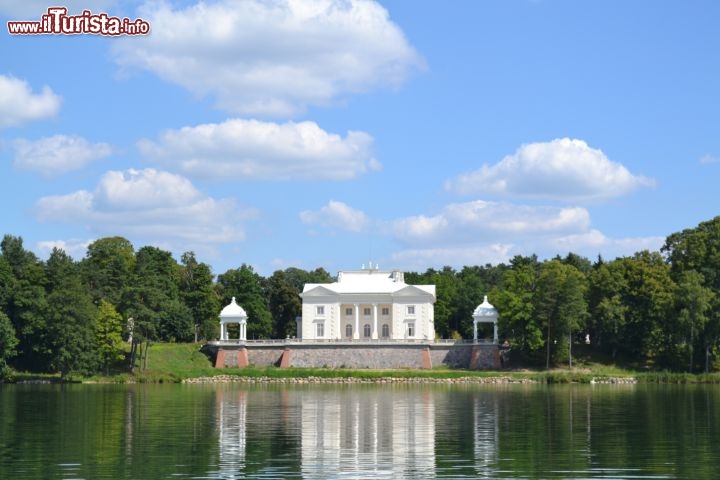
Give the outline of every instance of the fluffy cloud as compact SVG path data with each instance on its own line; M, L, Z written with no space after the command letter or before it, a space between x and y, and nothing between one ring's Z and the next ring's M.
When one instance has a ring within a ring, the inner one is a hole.
M113 44L115 60L123 67L137 67L151 71L166 80L180 85L199 95L214 95L220 108L244 114L287 117L302 111L309 105L326 105L348 95L376 88L401 84L412 70L422 65L422 61L383 7L374 1L348 0L282 0L270 2L259 0L242 1L221 0L211 3L200 2L186 7L174 8L166 2L147 3L138 15L151 24L152 34L142 38L120 39Z
M376 235L394 239L401 247L381 262L392 264L396 267L414 270L451 265L456 267L506 262L514 256L538 254L542 259L573 252L593 259L599 254L608 259L633 254L641 250L658 250L665 240L661 237L611 238L591 226L590 213L582 207L563 208L547 206L516 205L502 202L475 201L448 205L435 215L418 215L386 220L370 218L363 212L340 202L332 201L319 210L301 212L300 217L304 223L349 232L365 232L371 229Z
M391 222L393 234L400 241L410 244L421 244L489 242L495 242L503 238L513 238L584 231L590 224L589 213L583 208L561 208L542 206L527 206L477 200L470 202L446 205L440 213L430 216L421 215L397 219Z
M589 147L585 141L565 138L547 142L522 145L514 154L505 157L495 165L484 165L478 170L464 174L446 182L446 189L461 194L481 193L545 199L558 199L576 201L595 201L621 196L641 186L652 186L654 181L645 177L631 174L623 165L612 161L600 150Z
M60 249L75 259L80 259L84 257L87 251L87 247L95 240L48 240L46 241L41 241L37 242L37 250L42 253L44 253L46 257L49 256L53 249L56 248Z
M36 171L49 176L79 169L91 162L105 157L113 153L109 144L101 143L92 144L82 137L76 136L57 135L50 137L46 137L33 142L23 139L14 140L11 144L15 151L14 165L20 169Z
M36 204L37 217L41 220L91 225L100 234L119 234L139 237L150 241L154 244L168 244L190 242L218 244L242 240L245 234L238 223L254 216L255 211L239 208L232 200L216 200L201 193L185 177L151 169L140 170L112 171L105 173L94 191L81 190L65 195L42 197Z
M61 103L61 97L55 94L48 86L44 86L40 93L34 93L26 81L9 76L0 75L0 128L18 126L31 121L52 117L58 113Z
M158 141L143 140L138 143L138 147L143 155L172 165L187 175L242 180L340 180L351 179L368 171L380 169L380 164L371 154L373 138L364 132L350 132L344 137L324 131L314 122L289 122L282 124L252 120L233 119L217 124L206 124L163 132Z
M369 225L370 221L367 215L363 212L352 208L340 201L331 200L318 211L311 211L307 210L300 213L300 218L302 222L309 225L313 224L317 224L334 229L353 232L358 232L362 231Z

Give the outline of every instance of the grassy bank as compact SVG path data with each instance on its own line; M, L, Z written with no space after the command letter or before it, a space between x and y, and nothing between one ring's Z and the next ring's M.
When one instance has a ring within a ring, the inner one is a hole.
M696 374L638 371L600 364L584 363L573 369L536 370L528 369L493 371L477 371L439 367L431 369L402 369L388 370L305 368L250 367L242 369L233 368L215 369L207 356L200 352L200 344L154 344L150 347L146 368L136 368L134 373L118 373L109 377L94 377L84 381L124 383L130 382L149 383L175 383L194 378L224 375L269 379L295 378L299 379L316 378L326 379L339 378L351 378L363 380L378 380L391 377L398 379L454 379L484 377L501 377L517 381L522 380L551 384L582 383L615 383L626 382L633 379L638 383L654 383L677 384L706 383L720 384L720 373L706 374Z
M442 366L431 369L405 369L383 370L331 368L295 368L259 367L215 369L207 356L200 351L201 344L151 344L146 365L138 363L133 373L126 371L124 366L108 376L96 376L89 378L74 376L63 380L57 375L42 375L15 371L14 380L20 382L51 383L66 381L93 383L177 383L190 379L221 376L233 376L260 379L331 379L348 378L371 381L390 378L399 379L469 379L494 378L512 381L527 381L546 384L591 383L630 383L689 384L720 384L720 373L694 374L659 371L641 371L597 363L581 362L574 369L522 369L491 371L478 371L459 369L452 369Z

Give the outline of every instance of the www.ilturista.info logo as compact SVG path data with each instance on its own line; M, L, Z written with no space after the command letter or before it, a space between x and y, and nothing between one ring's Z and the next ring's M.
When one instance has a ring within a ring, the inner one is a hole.
M8 33L15 35L67 34L90 34L115 36L122 35L147 35L150 31L150 24L140 18L133 21L129 19L110 16L106 13L94 14L89 10L85 10L79 15L68 15L66 7L51 7L47 9L47 13L42 15L40 21L7 21Z

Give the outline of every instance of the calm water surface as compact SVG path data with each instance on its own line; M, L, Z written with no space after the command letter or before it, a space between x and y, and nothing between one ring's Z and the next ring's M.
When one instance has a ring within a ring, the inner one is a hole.
M0 385L0 479L173 479L336 478L343 479L394 478L661 479L720 479L720 386L526 386L438 386L416 385L346 386L141 385L126 386L72 385Z

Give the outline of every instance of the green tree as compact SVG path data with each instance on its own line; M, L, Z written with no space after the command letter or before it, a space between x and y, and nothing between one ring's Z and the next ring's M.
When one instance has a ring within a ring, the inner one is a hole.
M537 354L544 344L542 325L535 316L534 307L535 292L537 288L537 279L540 264L535 256L528 257L516 256L511 260L509 269L504 272L501 285L491 292L491 296L499 313L498 324L500 336L508 341L514 350L518 351L521 356L536 361L538 360Z
M194 337L194 324L190 310L180 299L179 278L180 268L170 253L155 247L145 246L138 250L135 261L135 267L131 287L127 288L122 303L123 309L134 322L134 339L138 341L191 341Z
M46 264L48 309L47 314L47 336L48 366L54 371L60 372L63 377L73 373L88 374L96 371L98 364L98 355L95 326L96 310L89 295L83 285L78 266L63 250L54 248Z
M99 303L100 299L105 299L117 308L121 303L122 297L126 289L130 284L135 262L134 248L131 242L123 237L116 236L98 239L88 246L86 256L81 262L82 273L84 282L89 290L94 302Z
M645 364L663 359L663 352L667 343L664 337L667 333L666 324L672 313L675 285L670 275L670 268L659 252L641 251L630 257L621 258L597 266L591 275L591 290L590 297L593 332L590 336L600 345L630 362Z
M33 371L44 371L48 369L47 360L46 327L47 300L44 286L46 282L44 265L33 253L23 248L23 238L5 235L0 245L3 261L0 269L5 283L2 287L5 305L5 312L10 319L18 340L17 355L13 360L13 365L18 369Z
M584 275L572 265L562 263L560 260L555 259L543 263L540 268L534 299L534 309L536 317L543 326L545 332L546 368L553 364L567 360L571 363L570 349L573 332L578 330L583 323L587 314L587 304L585 300L586 285Z
M273 321L273 336L276 338L284 338L288 336L294 336L296 333L296 318L301 315L301 309L302 305L298 290L289 282L286 273L283 271L279 270L274 272L272 276L267 279L267 292L269 308Z
M317 268L312 271L308 271L294 267L288 267L284 272L287 282L295 288L298 292L302 292L306 283L330 283L334 281L333 277L323 268Z
M678 316L677 315L678 324L687 334L687 341L683 342L687 347L688 371L693 372L695 344L698 338L702 339L706 335L697 335L704 333L709 319L709 314L715 294L708 288L704 286L704 277L695 270L682 271L677 288L677 293L676 297ZM709 345L705 344L703 349L709 349Z
M217 338L219 330L218 317L221 308L220 301L213 283L213 275L209 265L197 261L193 252L185 252L181 258L181 264L179 285L180 295L185 306L190 310L198 337L206 339Z
M10 320L6 314L0 310L0 381L11 377L11 371L8 365L8 360L15 356L18 342L15 333L14 329Z
M620 261L608 263L601 261L594 266L589 276L589 300L590 316L588 331L593 346L600 351L610 354L612 359L616 359L619 350L622 346L621 333L625 327L628 307L624 300L627 294L627 283L624 273L624 263Z
M716 295L720 290L720 216L717 216L694 227L669 235L662 249L671 265L672 276L678 283L682 282L682 276L684 272L694 271L703 276L703 286L709 289L716 294L706 314L706 322L703 334L703 340L706 353L706 367L709 362L709 354L718 350L720 346L720 295Z
M673 275L676 280L683 271L695 270L703 276L705 285L715 291L720 291L720 215L708 221L702 222L696 227L686 229L668 236L661 251L665 253L671 265Z
M248 265L242 264L240 268L230 270L218 276L217 286L223 305L229 304L232 297L236 298L237 303L243 307L248 314L247 325L247 335L249 339L258 338L269 338L272 333L272 322L261 277Z
M122 317L108 300L102 299L97 310L96 331L96 339L98 347L100 361L105 371L105 375L109 375L110 367L124 359L125 353L125 348L122 336L124 329L124 322Z

